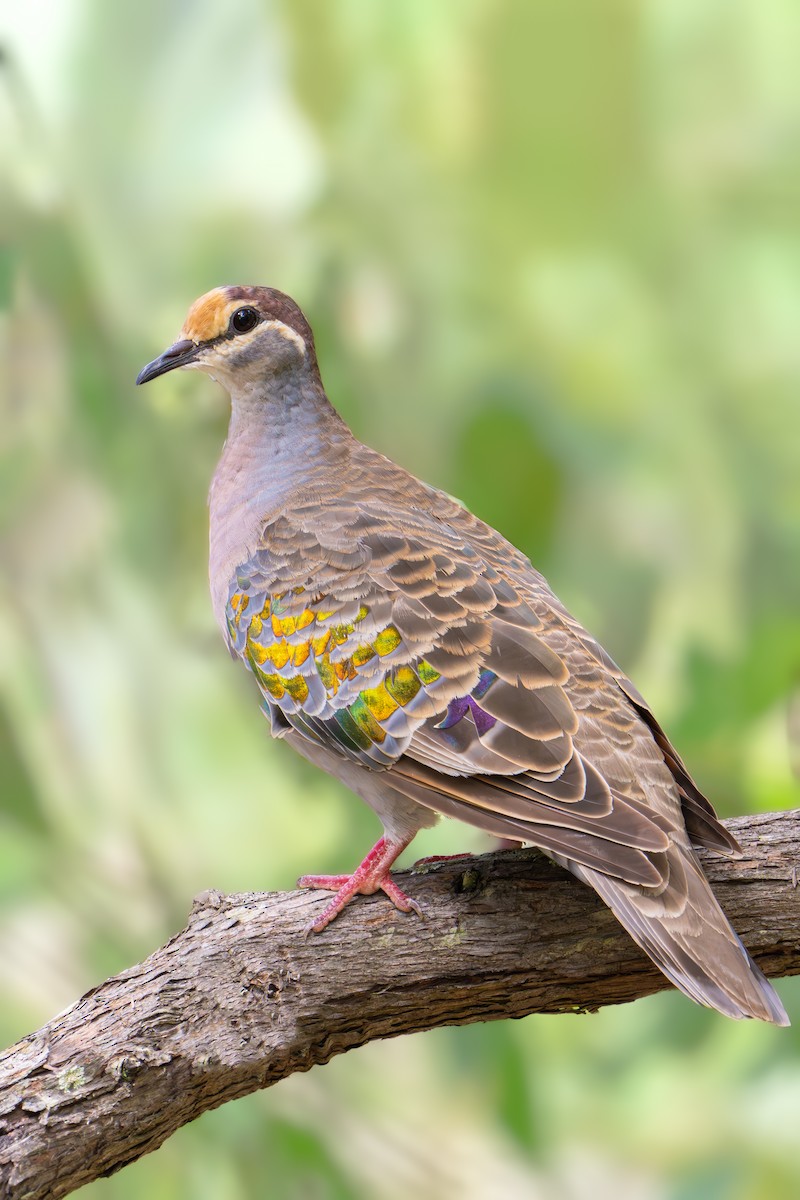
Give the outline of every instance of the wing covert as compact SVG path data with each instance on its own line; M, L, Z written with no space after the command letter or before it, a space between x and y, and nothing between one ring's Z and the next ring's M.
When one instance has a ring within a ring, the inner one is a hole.
M317 509L314 534L303 527L301 509L294 540L312 538L316 559L294 553L292 534L284 528L239 569L230 589L227 617L231 648L251 668L268 706L305 737L369 769L387 772L387 786L415 801L498 834L527 840L595 869L601 861L622 880L653 887L663 870L669 822L647 807L575 746L582 718L571 691L580 687L580 669L593 674L598 664L554 611L554 637L546 612L449 525L433 525L429 514L414 515L418 527L399 536L391 516L347 510L350 541L341 527L326 526ZM623 710L619 737L629 739L635 711ZM559 651L563 644L576 647L574 660Z

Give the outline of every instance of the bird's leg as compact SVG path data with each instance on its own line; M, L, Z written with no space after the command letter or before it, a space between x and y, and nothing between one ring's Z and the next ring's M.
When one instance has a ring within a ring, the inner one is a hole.
M437 855L426 856L418 860L413 863L412 870L416 871L417 869L452 861L468 858L475 857L474 851L465 851L457 854Z
M413 865L413 870L454 860L475 857L475 852L466 851L456 854L426 856L416 861ZM517 839L503 838L493 839L496 843L494 848L499 851L519 849L525 844Z
M382 889L396 907L403 912L414 912L421 916L422 912L417 902L406 896L390 877L390 868L412 839L412 835L404 839L395 839L385 836L380 838L352 875L305 875L298 880L298 887L317 888L336 891L336 895L320 915L307 926L305 932L321 932L341 911L356 894L370 895Z

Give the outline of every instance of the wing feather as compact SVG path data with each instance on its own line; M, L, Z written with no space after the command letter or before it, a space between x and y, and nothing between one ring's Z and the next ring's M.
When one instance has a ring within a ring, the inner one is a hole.
M594 639L574 620L520 553L442 494L416 485L425 499L397 508L394 496L303 505L272 519L261 546L232 580L226 614L230 647L253 671L279 736L290 730L343 760L386 775L386 792L498 835L533 842L595 888L636 940L671 980L696 999L734 1016L755 1015L784 1024L786 1015L717 906L687 838L730 854L738 848L698 789L641 696Z
M394 787L433 809L467 819L502 836L519 836L590 866L602 862L628 880L653 885L659 878L655 860L668 844L662 821L654 820L641 803L610 786L600 770L575 747L581 717L569 697L570 667L544 636L546 625L524 595L475 552L460 557L420 540L372 530L355 548L342 548L339 534L318 537L328 564L358 575L358 587L333 587L320 594L309 581L287 578L284 565L291 561L292 531L281 521L278 537L237 572L229 599L228 618L233 647L250 665L268 704L303 735L372 770L391 769Z

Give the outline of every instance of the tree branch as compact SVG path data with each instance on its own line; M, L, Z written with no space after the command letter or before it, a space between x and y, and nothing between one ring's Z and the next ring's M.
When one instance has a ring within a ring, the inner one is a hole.
M400 881L426 909L423 922L397 913L383 896L360 899L320 937L303 938L302 929L321 900L315 893L208 895L197 899L186 928L144 962L93 988L69 1009L0 1056L0 1196L19 1200L56 1199L158 1147L172 1132L205 1111L372 1040L438 1026L523 1016L533 1012L583 1011L635 999L669 986L592 892L533 851L512 851L441 864ZM800 812L740 818L727 823L742 844L744 857L735 862L702 855L716 894L762 968L771 976L800 973L800 891L797 887Z

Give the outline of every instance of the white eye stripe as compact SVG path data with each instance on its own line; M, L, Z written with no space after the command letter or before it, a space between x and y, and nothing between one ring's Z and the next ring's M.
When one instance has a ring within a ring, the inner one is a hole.
M258 336L260 331L266 329L274 329L289 342L293 342L304 356L306 352L306 344L298 332L282 320L274 318L270 320L261 320L244 334L239 334L234 330L229 330L222 335L222 340L214 338L219 348L226 347L224 353L233 353L237 346L241 348L246 342L251 342Z
M303 355L306 351L306 345L304 339L292 328L285 323L277 319L274 319L261 322L261 326L272 328L280 332L286 339L294 343ZM258 333L259 326L256 326L252 333Z
M307 351L306 343L300 334L287 324L277 319L270 319L259 322L252 330L243 333L237 333L230 331L214 339L208 344L214 353L227 357L235 354L247 345L259 337L261 332L266 328L274 330L281 336L295 345L301 355L305 356Z

